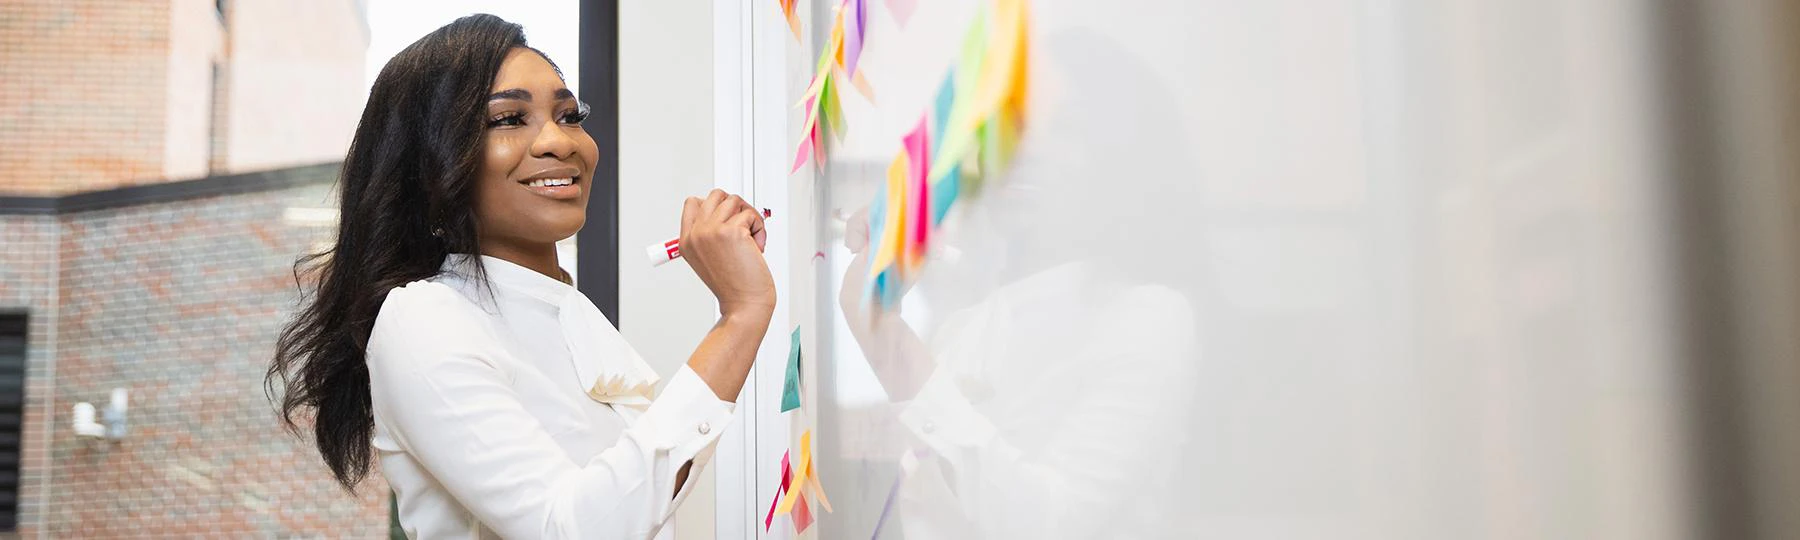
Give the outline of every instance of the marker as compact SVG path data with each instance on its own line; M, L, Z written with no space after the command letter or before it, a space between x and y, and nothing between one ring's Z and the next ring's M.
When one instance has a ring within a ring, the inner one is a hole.
M665 242L657 244L653 244L646 247L646 253L653 267L657 267L681 257L679 236ZM761 213L765 219L773 217L770 209L764 208Z

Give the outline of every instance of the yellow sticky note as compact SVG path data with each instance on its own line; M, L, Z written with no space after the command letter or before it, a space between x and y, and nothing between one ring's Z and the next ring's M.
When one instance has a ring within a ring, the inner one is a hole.
M775 514L785 514L791 511L795 503L797 498L801 491L800 486L796 486L786 491L775 510ZM797 478L800 473L796 473Z
M827 45L827 50L832 57L837 66L844 67L844 13L839 9L834 18L834 24Z
M871 276L877 275L883 270L893 265L898 260L900 245L904 233L902 220L907 210L903 200L908 163L906 154L902 152L895 156L888 170L888 186L886 198L886 207L880 238L871 238L877 247L870 268Z
M1023 77L1023 60L1026 53L1026 34L1025 9L1021 0L997 0L993 34L989 36L987 54L981 65L972 114L974 118L988 119L1021 88L1015 88Z
M776 514L786 514L792 510L800 494L810 482L809 476L812 472L811 461L810 430L802 433L798 456L797 464L794 468L794 476L788 490L775 510Z
M809 470L808 477L810 487L813 489L813 493L817 500L827 513L834 511L825 493L825 491L816 473ZM811 468L810 462L807 467Z
M943 133L937 134L940 141L934 153L928 177L939 178L945 175L973 149L975 131L982 119L973 115L978 82L988 42L987 19L986 11L979 11L964 39L953 77L956 99L952 102Z

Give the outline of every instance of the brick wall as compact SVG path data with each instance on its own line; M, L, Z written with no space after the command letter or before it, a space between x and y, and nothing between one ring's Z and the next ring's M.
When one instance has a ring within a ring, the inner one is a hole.
M0 149L0 195L57 195L218 174L273 169L342 158L367 94L363 68L369 36L359 0L241 0L229 2L223 19L212 0L6 0L0 3Z
M4 249L0 251L0 309L24 309L28 311L26 403L22 433L18 519L19 524L35 523L42 511L42 489L50 463L44 430L49 397L48 370L54 350L58 233L57 217L0 215L0 237L4 242ZM66 422L68 415L58 415Z
M0 271L0 307L30 307L32 315L21 517L21 536L102 537L137 535L247 537L375 537L387 532L387 488L377 475L353 498L338 489L310 446L281 432L260 384L276 335L298 299L289 270L296 255L329 236L329 229L283 220L287 207L329 207L329 182L304 187L44 217L0 216L0 230L8 240ZM66 426L75 401L102 403L113 386L130 389L129 435L119 444L79 439Z
M0 3L0 150L0 192L31 195L69 193L131 184L161 177L165 120L165 93L170 25L167 2L110 0L6 0Z
M327 207L331 167L308 169L321 177L303 187L54 215L0 215L0 308L30 310L18 532L21 537L213 536L218 537L368 537L386 534L388 489L378 476L355 498L338 489L310 446L281 432L260 384L275 338L297 299L290 271L294 258L330 233L318 225L284 220L289 207ZM358 0L241 0L230 2L223 22L211 0L0 0L0 196L60 196L127 186L341 159L362 105L364 55L368 38ZM75 401L103 403L114 386L131 390L129 434L121 444L76 439L68 426Z

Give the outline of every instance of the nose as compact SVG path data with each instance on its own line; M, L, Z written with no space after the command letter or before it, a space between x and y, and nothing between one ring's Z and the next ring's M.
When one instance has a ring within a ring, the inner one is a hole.
M531 155L535 157L562 160L572 155L576 148L575 140L564 129L581 129L577 127L565 127L559 124L552 124L539 130L531 145L530 150Z

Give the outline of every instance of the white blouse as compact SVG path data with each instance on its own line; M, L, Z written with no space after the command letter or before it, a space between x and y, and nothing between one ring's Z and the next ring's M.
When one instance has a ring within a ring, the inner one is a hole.
M573 287L513 263L486 256L451 255L438 276L391 290L382 305L367 346L377 452L382 472L397 495L400 524L410 538L674 538L670 519L697 479L734 411L734 404L720 400L705 382L684 365L652 402L649 392L658 378L596 307ZM488 275L486 287L469 272L480 263ZM692 463L685 485L674 485L681 468Z

